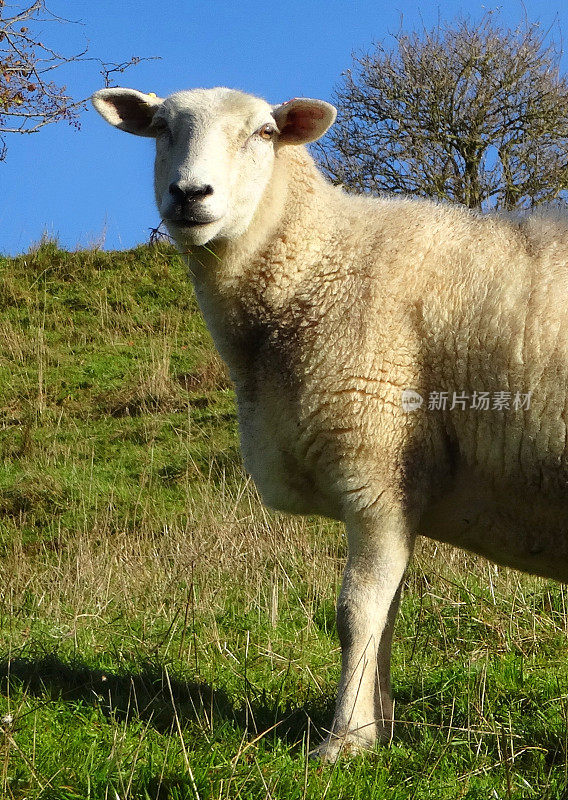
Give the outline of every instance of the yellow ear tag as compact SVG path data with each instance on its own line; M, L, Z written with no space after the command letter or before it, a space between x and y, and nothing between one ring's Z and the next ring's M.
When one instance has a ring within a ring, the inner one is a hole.
M158 96L155 93L151 92L147 94L149 95L147 96L155 98Z

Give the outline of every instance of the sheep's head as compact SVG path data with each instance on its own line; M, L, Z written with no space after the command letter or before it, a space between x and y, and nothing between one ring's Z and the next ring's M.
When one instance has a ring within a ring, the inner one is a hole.
M254 96L224 88L177 92L165 100L130 89L114 88L100 90L92 98L94 106L108 122L120 129L137 135L153 137L156 141L155 192L159 211L174 239L182 246L201 245L220 239L235 239L247 230L270 179L276 151L281 146L307 143L320 138L334 121L336 110L324 101L298 98L275 107Z

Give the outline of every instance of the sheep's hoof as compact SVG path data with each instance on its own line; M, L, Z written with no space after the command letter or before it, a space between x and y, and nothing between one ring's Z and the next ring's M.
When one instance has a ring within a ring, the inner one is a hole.
M363 752L368 752L374 748L375 740L364 737L354 732L347 732L343 734L337 734L333 733L326 737L321 744L309 753L309 759L332 763L336 762L341 757L351 757Z

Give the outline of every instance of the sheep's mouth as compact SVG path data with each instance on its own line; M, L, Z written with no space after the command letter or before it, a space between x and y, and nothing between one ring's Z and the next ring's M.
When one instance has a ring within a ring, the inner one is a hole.
M175 227L184 229L201 227L219 222L219 218L215 218L191 216L192 217L187 217L171 219L165 219L166 223Z

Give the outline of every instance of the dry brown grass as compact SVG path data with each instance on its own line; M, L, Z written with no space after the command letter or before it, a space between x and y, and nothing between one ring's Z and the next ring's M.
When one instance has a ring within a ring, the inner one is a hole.
M12 538L7 544L5 556L0 564L0 578L4 599L9 595L12 612L31 592L44 613L55 621L75 609L78 615L102 613L109 604L127 614L150 612L159 616L193 580L199 587L200 612L208 614L223 608L227 596L234 597L237 586L241 599L253 604L261 598L263 605L269 604L274 615L271 581L278 580L286 592L292 574L306 581L314 595L333 596L341 568L340 540L336 528L331 532L326 522L310 523L304 519L267 514L249 481L243 475L241 484L205 485L199 493L188 494L186 524L170 526L165 519L157 531L153 508L140 509L137 521L121 531L112 524L112 508L104 509L90 526L77 530L72 538L27 544L22 538Z
M211 619L233 602L245 613L251 608L259 608L276 626L281 607L301 609L307 626L313 624L314 610L323 603L334 606L345 556L345 538L342 527L334 523L270 513L262 505L250 481L244 475L239 482L203 483L198 491L188 490L185 523L169 524L165 519L159 528L153 508L140 508L137 517L122 530L115 525L112 506L100 509L98 517L64 538L30 543L15 536L7 544L0 568L3 608L13 614L30 596L55 626L62 619L104 616L108 609L130 616L149 614L155 618L171 616L171 608L185 605L190 583L198 593L198 614ZM438 615L441 630L446 626L447 612L452 609L452 626L471 622L472 614L493 633L492 649L498 636L498 650L536 646L545 629L568 632L568 612L551 614L552 600L547 604L548 582L493 565L483 559L448 546L421 539L406 581L406 590L428 606L428 614ZM458 651L461 643L453 639L447 647Z

